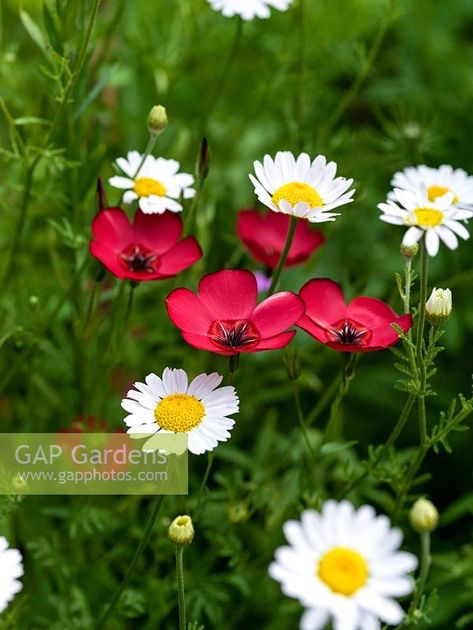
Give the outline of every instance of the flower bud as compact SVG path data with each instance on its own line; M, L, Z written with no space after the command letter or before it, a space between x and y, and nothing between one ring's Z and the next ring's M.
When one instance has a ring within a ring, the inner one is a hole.
M401 244L400 249L401 254L402 254L405 259L409 260L413 258L417 255L419 248L418 244L416 243L411 244L413 245L407 245Z
M168 539L176 545L181 546L185 546L191 543L194 537L194 529L191 517L187 515L182 515L176 517L169 526L168 531Z
M440 289L434 288L430 297L426 303L426 316L430 324L437 326L442 325L450 316L452 309L452 294L450 289Z
M158 105L153 107L152 107L148 115L147 122L148 128L150 133L154 135L159 135L164 131L168 124L168 120L165 107Z
M228 517L231 523L238 524L242 523L246 523L250 515L247 505L243 502L233 504L228 507Z
M424 498L419 498L413 505L410 511L409 516L410 521L413 528L420 533L427 533L432 531L437 526L439 519L438 511L432 502Z

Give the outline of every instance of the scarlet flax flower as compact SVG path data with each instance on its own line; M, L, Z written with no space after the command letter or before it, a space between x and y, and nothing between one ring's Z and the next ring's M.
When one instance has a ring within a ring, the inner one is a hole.
M193 347L224 355L234 355L244 352L255 352L284 348L297 332L286 330L297 323L304 313L303 301L296 295L290 292L280 292L266 299L257 306L257 282L253 273L245 270L223 270L205 276L199 281L198 295L185 288L176 289L166 298L166 305L170 319L181 331L184 340Z
M253 209L239 211L237 222L237 233L244 246L256 260L273 269L276 268L282 254L286 241L290 223L290 216L269 211L263 214ZM325 241L324 235L319 231L312 229L304 220L298 220L293 240L285 263L285 267L296 265L306 261Z
M169 212L148 215L138 210L135 214L133 223L131 223L124 211L119 208L106 208L99 211L92 223L93 240L90 245L90 251L93 256L102 262L107 269L118 278L139 281L159 280L172 277L192 265L202 257L201 248L194 237L189 237L179 240L183 229L183 223L179 216Z
M399 316L386 304L379 299L368 297L357 297L347 305L345 301L340 286L332 280L323 278L310 280L300 291L300 296L306 305L306 312L297 325L319 341L331 348L343 352L363 352L381 350L393 345L399 340L399 336L392 324L397 325L405 334L412 326L412 319L410 315Z

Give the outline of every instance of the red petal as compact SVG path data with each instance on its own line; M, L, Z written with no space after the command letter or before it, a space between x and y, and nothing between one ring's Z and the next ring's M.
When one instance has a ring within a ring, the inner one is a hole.
M197 296L190 290L183 288L178 288L170 293L165 301L168 314L172 322L182 331L206 335L214 318L208 312Z
M243 270L224 270L203 276L199 284L199 295L202 302L215 319L224 319L228 320L239 319L250 319L256 305L257 295L257 282L252 272Z
M90 253L102 263L112 274L121 279L126 279L128 276L125 270L119 262L117 257L117 253L98 241L92 241L89 247Z
M348 306L347 317L348 318L360 324L365 328L372 329L381 326L386 325L395 320L398 316L389 306L379 299L363 296L354 299Z
M347 306L343 297L340 285L329 279L324 278L311 280L304 285L300 292L300 296L306 304L306 316L323 327L329 326L345 318L347 311Z
M262 338L273 336L296 324L304 314L305 308L303 301L296 295L290 292L281 292L267 298L257 306L251 318L252 323L255 325Z
M174 213L170 212L166 212L163 214L146 214L137 209L134 219L134 227L135 241L145 246L154 252L161 254L169 250L179 239L182 233L183 225L181 218Z
M237 354L239 353L231 350L227 350L212 343L207 336L185 332L181 332L183 339L190 345L198 349L206 350L215 353L222 355L228 356Z
M161 256L159 268L159 273L164 276L169 277L174 276L183 270L187 268L199 260L202 256L202 251L198 243L194 237L187 237L178 243ZM144 215L147 216L156 216L154 215Z
M246 210L238 212L237 227L237 233L244 244L255 259L272 268L276 267L282 253L286 240L290 222L289 216L271 211L262 214L255 210ZM325 237L318 231L312 229L306 221L301 220L297 222L294 238L286 261L285 268L305 261L325 241Z
M327 340L327 336L325 328L320 326L312 320L306 315L304 315L297 324L297 326L319 341L325 344Z
M288 331L260 341L257 346L253 347L249 352L258 352L268 350L274 350L283 348L287 346L296 334L296 331Z
M393 318L390 323L386 323L372 330L372 334L366 347L373 349L384 349L396 343L399 339L399 335L391 324L393 323L400 327L403 332L405 333L411 328L413 324L411 315L404 315Z
M119 208L109 208L100 211L95 217L92 222L92 232L95 240L101 243L116 252L120 251L133 242L134 238L133 229L125 212Z

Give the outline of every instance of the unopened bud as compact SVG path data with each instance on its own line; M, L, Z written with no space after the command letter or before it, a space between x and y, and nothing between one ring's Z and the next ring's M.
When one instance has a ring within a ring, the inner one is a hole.
M439 519L439 514L436 508L432 502L424 498L419 498L413 505L410 511L409 516L410 521L413 528L420 533L427 533L432 531L437 526Z
M194 529L191 517L187 515L182 515L175 518L170 525L168 529L168 538L175 544L181 546L185 546L191 543L194 537Z
M243 523L247 522L250 515L247 505L242 502L231 504L228 509L228 517L230 521L235 524Z
M419 247L417 243L413 243L412 245L407 245L401 244L400 249L401 253L405 259L410 259L414 258L417 254L418 253Z
M438 327L448 320L452 310L452 294L450 289L440 289L434 288L425 306L426 310L426 316L430 324Z
M165 107L158 105L152 107L148 115L147 121L148 129L151 134L158 135L162 133L166 128L168 124L168 120Z

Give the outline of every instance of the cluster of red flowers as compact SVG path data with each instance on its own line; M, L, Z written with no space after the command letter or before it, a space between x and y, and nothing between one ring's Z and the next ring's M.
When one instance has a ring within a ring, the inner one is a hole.
M180 330L185 341L193 347L224 355L279 349L288 345L297 332L290 327L297 326L326 346L342 352L379 351L392 345L400 338L395 326L406 332L412 325L411 315L398 316L387 304L373 297L359 297L347 305L339 285L330 279L312 279L304 286L298 295L286 291L277 293L257 304L258 287L255 275L247 270L223 270L205 276L200 280L197 295L185 288L177 288L166 298L166 307L171 320ZM184 223L175 213L145 214L137 210L132 224L121 208L103 208L92 222L93 239L89 249L116 277L140 282L173 277L199 260L203 251L193 236L181 239ZM267 268L274 269L281 258L289 227L290 216L269 211L262 215L257 210L243 210L238 213L237 233L250 254ZM324 236L299 219L285 265L290 266L306 261L325 241Z

